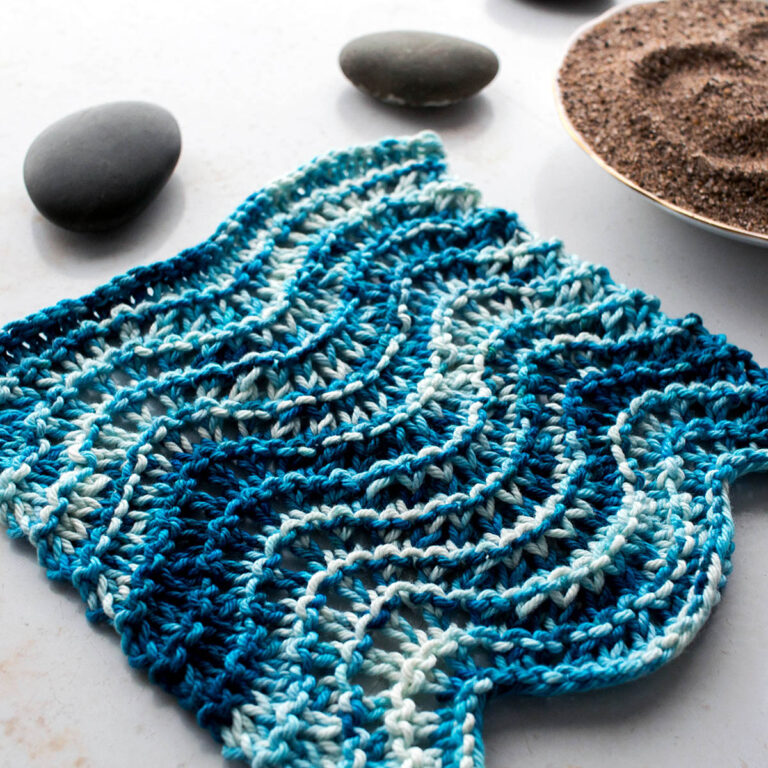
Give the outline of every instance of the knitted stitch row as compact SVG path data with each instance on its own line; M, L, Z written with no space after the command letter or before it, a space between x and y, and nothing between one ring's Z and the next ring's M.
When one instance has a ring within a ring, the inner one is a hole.
M223 745L223 754L261 768L411 767L478 768L483 762L480 719L488 696L504 691L548 695L619 683L655 669L686 647L712 611L730 568L733 528L726 492L736 475L768 467L768 379L748 354L705 330L696 316L669 320L654 298L614 283L606 271L565 254L559 242L534 240L512 213L480 206L477 191L446 176L441 145L432 133L326 155L250 197L207 241L168 261L133 270L79 300L65 301L0 330L0 519L12 536L30 540L49 576L76 586L92 620L111 622L131 663L177 697Z

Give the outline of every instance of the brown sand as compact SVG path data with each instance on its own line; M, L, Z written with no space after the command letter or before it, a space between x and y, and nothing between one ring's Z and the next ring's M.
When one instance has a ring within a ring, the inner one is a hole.
M680 207L736 227L768 235L768 4L759 0L671 0L631 6L610 16L578 39L566 55L558 78L564 108L573 125L602 159L640 187Z

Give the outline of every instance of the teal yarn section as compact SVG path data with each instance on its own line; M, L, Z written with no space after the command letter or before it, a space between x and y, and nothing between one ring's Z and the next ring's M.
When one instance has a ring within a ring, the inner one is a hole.
M670 320L653 297L614 283L606 270L568 255L559 242L534 239L511 212L481 206L476 190L447 176L440 140L429 133L328 154L250 197L208 240L168 261L133 270L80 299L65 301L0 330L0 520L11 536L28 539L50 577L75 585L92 620L113 624L129 661L178 698L221 743L224 755L260 768L438 768L480 768L482 711L489 698L501 692L548 695L610 685L641 676L670 660L692 640L715 606L731 566L733 526L728 504L728 486L739 474L768 468L768 378L748 354L707 331L695 315Z

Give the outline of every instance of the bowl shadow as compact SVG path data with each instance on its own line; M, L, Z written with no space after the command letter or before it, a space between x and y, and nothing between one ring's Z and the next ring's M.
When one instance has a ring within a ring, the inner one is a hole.
M592 18L604 12L614 4L611 0L486 0L486 11L496 22L513 30L540 37L567 35Z

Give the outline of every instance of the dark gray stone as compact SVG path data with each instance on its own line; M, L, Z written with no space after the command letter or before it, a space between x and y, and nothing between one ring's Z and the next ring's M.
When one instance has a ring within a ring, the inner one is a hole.
M180 155L181 137L177 122L167 110L154 104L139 102L115 102L89 108L63 118L45 129L31 144L24 162L24 181L31 199L40 212L53 223L70 230L94 232L114 228L136 216L153 200L171 176Z
M341 51L339 61L342 70L348 79L362 91L382 101L394 104L421 107L443 106L454 103L477 93L494 78L498 70L499 62L493 51L483 45L452 36L419 31L392 31L366 35L351 41Z

